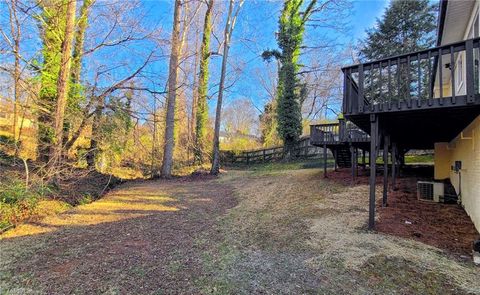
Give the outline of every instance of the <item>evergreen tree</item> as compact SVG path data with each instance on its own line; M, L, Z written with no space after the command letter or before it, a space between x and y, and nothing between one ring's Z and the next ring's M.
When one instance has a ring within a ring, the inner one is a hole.
M359 52L361 60L376 60L426 49L435 45L437 6L426 0L393 0L385 11L381 19L377 20L375 27L367 31L367 36L361 43ZM415 96L419 99L424 99L428 97L429 78L415 71L408 73L409 69L417 68L418 60L410 64L402 63L391 68L391 75L395 78L390 81L393 97L388 97L389 100L399 100ZM384 85L388 84L386 72L382 77L379 68L365 72L365 93L371 103L380 102L386 100ZM428 61L423 59L420 63L420 73L428 71ZM418 85L421 85L422 93L418 93Z
M384 13L381 19L378 19L374 28L367 30L367 37L361 41L360 54L363 59L371 60L375 60L425 49L432 47L435 43L436 34L436 25L437 5L433 4L427 0L393 0Z

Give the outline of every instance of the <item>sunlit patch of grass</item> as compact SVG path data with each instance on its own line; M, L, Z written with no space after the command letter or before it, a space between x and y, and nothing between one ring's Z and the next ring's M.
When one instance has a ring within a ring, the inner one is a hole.
M422 163L424 164L429 163L433 164L434 162L434 155L430 154L425 154L427 155L406 155L405 158L405 162L408 163L412 164L415 163Z
M187 165L189 166L184 165L176 167L174 167L173 172L174 175L181 176L187 176L197 171L210 171L211 165L206 163L207 164L199 165Z
M126 167L117 167L112 169L108 172L112 174L112 175L121 179L125 179L129 180L136 179L144 179L145 177L142 173L141 171L134 169Z
M323 160L319 159L310 159L312 160L296 161L274 162L270 163L260 164L256 164L249 166L245 166L244 168L255 172L256 175L270 175L277 174L280 172L292 170L309 169L319 168L323 167ZM332 168L334 164L333 159L327 159L327 167Z
M51 232L64 227L74 227L92 225L103 223L112 222L153 214L157 212L162 212L177 211L181 209L168 204L175 201L175 198L161 194L156 195L138 188L131 190L131 194L120 194L116 195L114 192L102 199L92 203L78 206L71 210L58 215L50 215L37 222L22 224L15 228L3 234L0 238L9 238ZM59 204L48 202L45 206L51 205L56 207L52 209L44 207L43 211L54 211L63 212L65 208L58 205Z
M395 289L398 293L407 294L468 294L453 286L452 282L446 275L418 267L415 262L410 261L397 257L390 257L379 255L369 259L362 268L361 274L367 281L368 287L380 293L386 292L388 293Z

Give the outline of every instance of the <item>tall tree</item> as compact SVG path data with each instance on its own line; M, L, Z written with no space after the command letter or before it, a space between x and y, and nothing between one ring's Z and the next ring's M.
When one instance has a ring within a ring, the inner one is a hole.
M201 54L200 65L198 92L196 106L196 122L195 127L194 162L201 164L204 162L204 154L206 149L207 139L206 141L208 118L208 105L207 101L209 73L210 43L210 38L212 27L212 11L214 3L214 0L209 0L205 14L203 30L203 35L200 53Z
M286 151L289 152L297 141L302 131L302 116L301 112L302 86L298 78L298 72L299 66L298 62L306 23L313 11L317 0L311 0L304 11L302 11L303 0L285 0L279 23L279 32L277 40L280 51L268 51L264 52L263 57L268 60L274 58L280 61L278 73L277 100L276 111L277 109L277 124L278 132L284 143Z
M175 110L177 91L177 70L179 61L180 47L180 16L181 0L175 0L174 9L173 23L171 45L171 50L169 66L168 86L167 105L166 111L165 134L163 159L161 171L161 177L171 177L171 175L173 164L174 140L175 116Z
M18 111L20 100L20 77L21 73L20 62L21 61L20 54L21 28L19 18L17 13L18 7L18 0L11 0L8 5L10 22L10 34L12 38L11 42L12 49L14 56L14 67L13 76L14 88L13 121L13 137L15 144L15 155L18 155L19 148L18 146L18 142L20 138L20 133L17 139L17 133Z
M42 58L40 68L40 90L39 97L37 101L38 115L38 141L37 148L38 158L45 163L49 160L49 152L54 139L53 118L57 94L57 86L58 76L60 69L60 62L62 43L64 35L66 22L65 15L65 6L63 2L59 1L41 1L39 4L42 11L38 18L42 41Z
M53 162L58 161L62 154L63 136L65 109L67 101L69 83L71 60L72 49L76 12L76 0L68 0L66 11L66 22L64 36L62 43L61 51L60 68L57 81L57 93L54 132L55 131L53 148L51 150L50 158L53 158Z
M436 25L437 5L427 0L395 0L390 2L383 15L382 18L378 19L374 27L368 30L366 38L360 42L360 50L361 58L369 60L380 59L405 53L426 49L434 46L436 35Z
M222 61L221 72L216 110L215 124L213 144L213 151L212 164L210 173L214 175L218 174L220 170L220 159L219 140L221 120L222 103L223 99L223 95L225 88L225 79L227 67L227 63L230 46L231 38L236 22L237 18L242 6L243 6L244 0L240 0L234 12L235 0L230 0L227 18L225 27L224 36L223 52Z
M84 50L85 33L88 26L88 17L90 8L94 1L95 0L84 0L82 6L80 10L80 14L78 19L77 26L75 34L75 40L74 44L72 57L71 76L72 86L70 90L70 95L75 102L78 102L80 96L82 96L81 85L81 81L82 61Z

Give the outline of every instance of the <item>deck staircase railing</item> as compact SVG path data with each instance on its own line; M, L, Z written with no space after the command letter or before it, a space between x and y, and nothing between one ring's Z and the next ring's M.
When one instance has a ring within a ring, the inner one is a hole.
M400 111L466 105L478 103L479 86L480 38L476 38L455 43L375 61L360 64L343 68L344 80L344 91L343 112L346 116L369 113Z
M330 145L341 144L351 142L369 142L369 135L362 130L351 122L340 119L338 123L331 123L311 125L310 127L311 129L311 143L315 145Z

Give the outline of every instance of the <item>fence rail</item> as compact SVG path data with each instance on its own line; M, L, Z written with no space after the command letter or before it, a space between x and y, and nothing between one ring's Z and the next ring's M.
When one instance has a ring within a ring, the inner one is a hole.
M221 151L222 163L239 164L248 164L265 163L283 160L286 155L283 146L277 146L268 148L246 151L244 151L237 153L233 151ZM291 150L292 157L305 159L318 157L323 155L323 148L311 145L310 144L310 137L306 137L301 139L295 147Z

